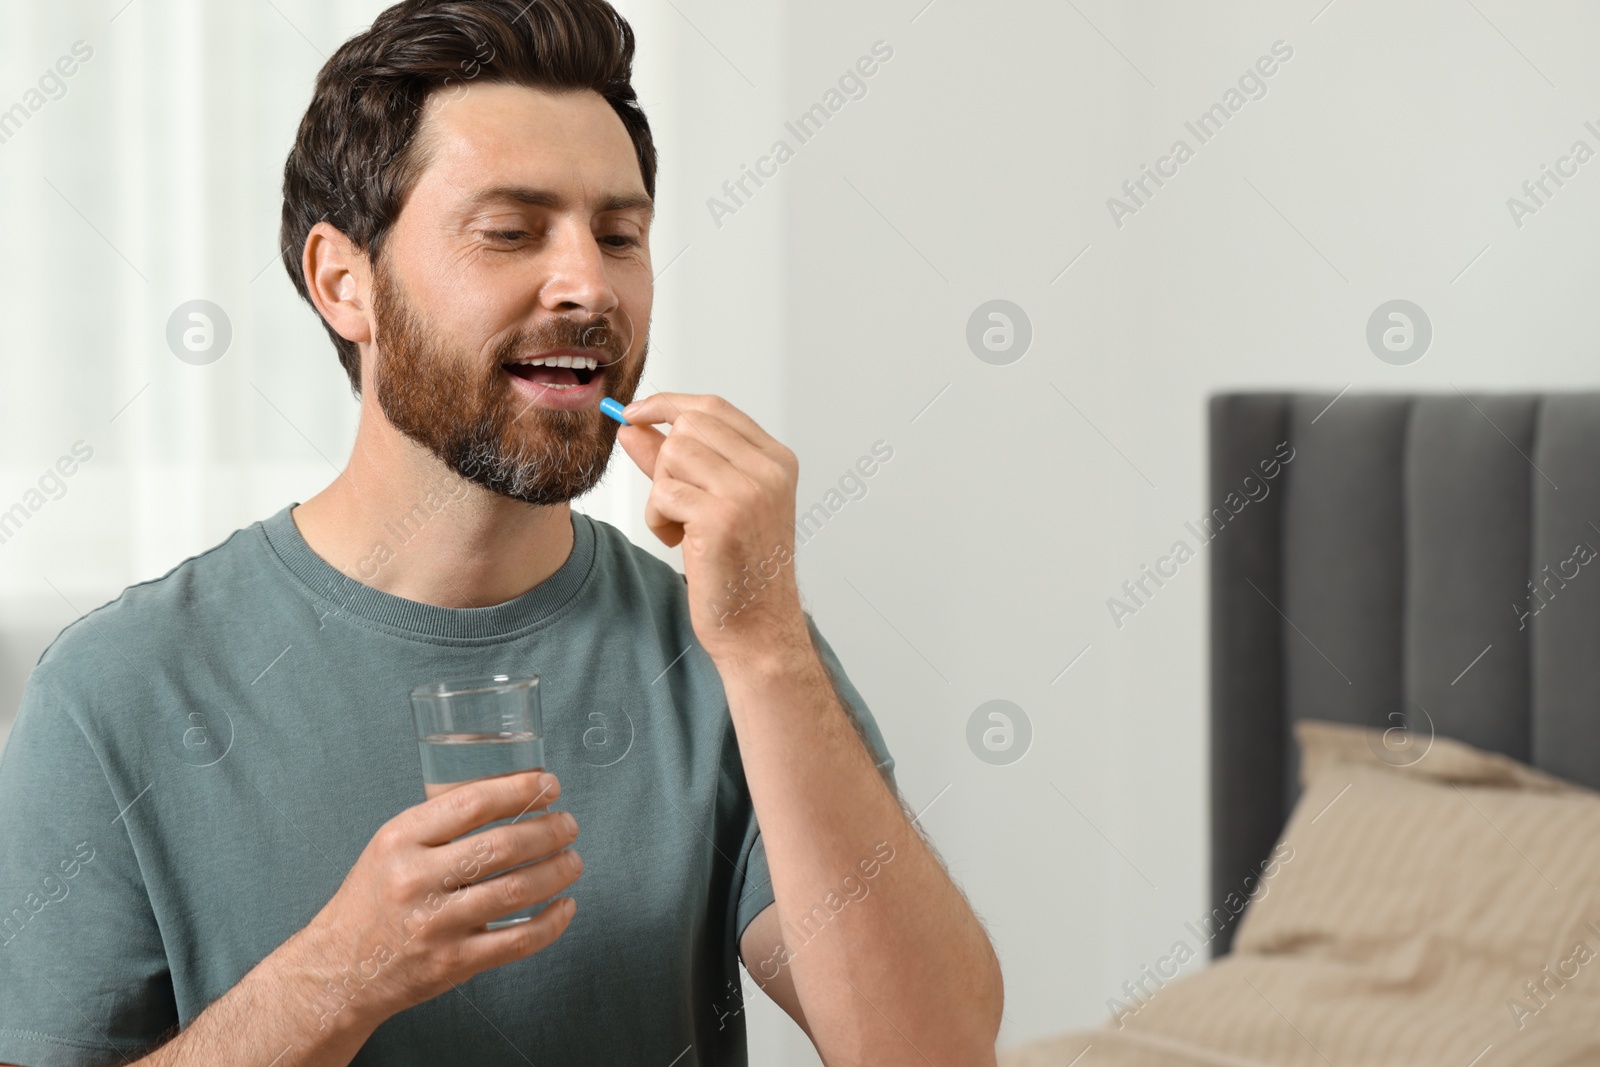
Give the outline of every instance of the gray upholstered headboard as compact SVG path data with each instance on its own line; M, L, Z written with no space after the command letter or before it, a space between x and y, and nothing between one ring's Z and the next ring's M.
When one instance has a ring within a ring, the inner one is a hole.
M1298 793L1290 723L1307 718L1392 727L1403 717L1415 744L1431 731L1514 757L1563 777L1600 789L1600 393L1497 395L1359 395L1319 394L1229 394L1211 398L1209 476L1211 607L1211 887L1214 905L1237 893L1270 852ZM1231 924L1212 943L1218 955L1231 943Z

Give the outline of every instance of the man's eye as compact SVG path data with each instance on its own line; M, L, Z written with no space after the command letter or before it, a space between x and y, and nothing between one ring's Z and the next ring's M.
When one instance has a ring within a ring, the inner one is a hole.
M614 242L611 247L622 248L634 247L640 244L639 239L625 235L612 235L601 239L606 242Z
M516 230L505 230L501 231L485 231L486 236L499 240L506 241L513 241L528 237L529 235L526 231Z

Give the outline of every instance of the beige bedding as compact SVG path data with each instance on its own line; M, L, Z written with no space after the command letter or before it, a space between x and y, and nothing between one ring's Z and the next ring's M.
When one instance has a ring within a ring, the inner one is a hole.
M1373 754L1384 749L1378 735L1334 724L1302 723L1298 728L1305 789L1279 844L1287 859L1261 888L1241 921L1232 954L1191 977L1170 981L1129 1012L1100 1030L1065 1036L1002 1053L1001 1067L1556 1067L1600 1064L1600 796L1505 759L1441 738L1409 766L1390 766Z

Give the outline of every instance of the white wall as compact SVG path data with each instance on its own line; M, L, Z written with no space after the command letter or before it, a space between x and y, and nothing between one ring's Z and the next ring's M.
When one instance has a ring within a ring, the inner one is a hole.
M801 554L800 574L819 619L884 725L907 794L920 806L950 786L924 820L995 936L1007 975L1007 1044L1107 1019L1106 1001L1205 913L1205 550L1119 630L1104 603L1217 502L1205 500L1204 398L1231 387L1402 390L1595 388L1595 343L1600 160L1588 164L1519 230L1505 200L1580 137L1600 150L1584 119L1600 120L1600 78L1588 54L1600 26L1592 7L1485 0L1388 4L1372 0L1207 4L905 2L868 5L822 0L790 9L788 115L816 100L846 65L882 37L896 56L782 173L789 228L789 426L806 467L800 500L812 502L877 438L893 442L895 457ZM978 704L1001 697L1022 706L1035 730L1030 752L1013 766L986 766L967 748L964 725ZM1022 305L1035 326L1032 349L1009 367L980 363L964 342L968 314L994 297ZM1421 304L1435 326L1432 349L1408 367L1381 363L1363 340L1369 313L1395 297ZM1201 146L1184 128L1281 39L1294 53L1212 141ZM1120 229L1105 201L1184 136L1197 151Z
M800 452L802 509L812 506L880 439L895 454L799 553L809 604L882 723L908 795L991 929L1007 971L1006 1043L1100 1022L1122 981L1165 952L1204 908L1205 558L1195 560L1119 630L1104 603L1204 510L1203 400L1219 388L1520 389L1592 387L1600 160L1587 165L1519 228L1505 201L1580 138L1600 151L1600 76L1587 59L1600 17L1574 2L1525 7L1502 0L1209 5L895 0L893 4L632 0L621 6L641 33L640 91L656 125L662 157L653 387L725 393ZM273 259L282 161L323 57L382 8L368 1L217 5L191 0L76 1L0 12L0 108L81 38L96 54L0 153L0 507L9 506L77 439L93 444L95 458L0 551L0 732L38 650L76 615L323 484L348 450L355 412L325 335ZM207 368L178 363L161 336L172 307L198 296L223 305L236 331L230 354ZM1433 347L1408 367L1379 362L1362 336L1372 309L1394 297L1415 300L1433 319ZM1033 323L1032 348L1008 367L980 362L965 342L968 315L996 297L1021 305ZM972 711L992 698L1019 704L1034 730L1026 758L1005 767L980 762L965 740ZM1279 39L1295 52L1209 144L1184 129ZM807 145L784 129L880 39L895 53ZM1105 202L1182 136L1196 154L1119 229ZM757 997L751 1007L753 1063L815 1064L803 1038ZM585 506L657 549L637 518L644 483L624 461ZM784 137L795 156L718 226L705 203Z

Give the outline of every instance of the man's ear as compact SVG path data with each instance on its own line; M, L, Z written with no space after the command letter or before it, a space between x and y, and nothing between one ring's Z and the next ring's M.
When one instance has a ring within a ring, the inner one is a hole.
M323 317L341 337L358 344L372 341L373 325L371 310L371 272L369 259L341 232L326 221L315 224L309 233L303 252L302 267L311 299Z

